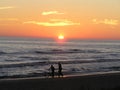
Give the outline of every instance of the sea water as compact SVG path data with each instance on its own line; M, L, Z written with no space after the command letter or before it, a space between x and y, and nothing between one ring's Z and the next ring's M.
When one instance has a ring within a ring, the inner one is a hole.
M0 37L0 78L4 78L25 77L46 77L46 73L50 73L49 67L50 69L50 65L54 65L56 73L58 69L57 62L61 62L63 69L63 75L84 74L110 72L119 72L120 70L120 41L118 40L74 40L68 40L61 42L58 41L53 39L29 38L10 38Z

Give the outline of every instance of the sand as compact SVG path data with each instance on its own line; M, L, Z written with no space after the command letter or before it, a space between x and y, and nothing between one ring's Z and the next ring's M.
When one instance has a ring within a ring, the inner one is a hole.
M69 77L57 78L32 78L16 79L4 80L0 80L0 90L120 90L120 73L109 73L107 74L102 74L92 75L76 76Z

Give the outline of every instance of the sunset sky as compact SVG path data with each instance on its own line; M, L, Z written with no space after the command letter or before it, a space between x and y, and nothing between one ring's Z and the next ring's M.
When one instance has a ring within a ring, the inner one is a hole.
M5 36L32 37L36 37L55 38L61 34L66 38L70 38L91 39L119 39L120 41L120 0L0 0L0 36Z

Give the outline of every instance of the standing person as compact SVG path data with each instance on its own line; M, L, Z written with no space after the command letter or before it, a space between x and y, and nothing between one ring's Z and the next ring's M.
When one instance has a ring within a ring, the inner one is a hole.
M58 74L59 78L61 76L63 76L62 70L62 66L60 62L58 64Z
M54 75L55 71L54 73L55 69L53 65L52 64L50 68L51 70L51 75L54 79Z

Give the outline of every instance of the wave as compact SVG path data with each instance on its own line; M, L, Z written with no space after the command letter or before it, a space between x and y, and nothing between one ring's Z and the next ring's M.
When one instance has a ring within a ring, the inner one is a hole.
M106 67L95 69L90 69L82 67L80 68L72 68L74 67L67 69L68 70L63 69L63 74L66 75L72 75L79 74L83 74L88 73L86 74L90 73L88 74L92 73L96 73L101 72L102 73L103 72L120 71L120 67L118 66L115 66L111 67ZM51 76L50 72L47 70L42 72L38 72L24 73L25 74L22 73L18 75L18 74L10 75L6 74L8 75L1 75L0 78L1 79L18 78L23 78L36 77L47 78ZM55 72L55 76L59 75L58 74L56 70Z
M43 49L37 50L33 49L35 50L25 51L15 51L11 52L7 51L9 52L5 51L7 52L0 51L0 55L7 54L11 55L9 54L13 55L16 54L14 55L25 54L68 54L81 53L89 53L87 54L91 53L96 54L97 53L101 54L99 53L105 53L103 51L92 49L79 49L73 48L75 49L50 49L46 50L48 49L42 50ZM27 58L26 56L25 58ZM113 55L114 55L114 54L113 53ZM29 57L28 56L28 58L29 58Z
M113 66L111 67L102 67L101 69L105 70L114 71L120 71L120 66Z
M0 55L7 54L6 52L0 51Z
M14 75L8 75L0 76L0 79L4 79L15 78L23 78L36 77L41 77L45 76L45 73L28 73L30 74L26 74Z
M0 68L7 68L20 67L31 66L42 65L46 65L48 63L44 62L28 62L30 63L26 62L28 63L24 63L12 64L6 64L2 65L4 64L0 65Z
M18 51L8 52L10 51L0 51L0 55L9 54L9 55L12 54L12 55L17 54L27 54L32 52L30 52Z
M41 57L32 57L26 56L22 56L18 58L28 59L27 60L29 59L30 60L49 60L50 58L45 57L39 58Z
M53 64L58 64L56 63L61 62L63 64L76 64L89 63L96 63L109 62L115 62L120 61L120 59L114 59L116 60L110 59L99 59L97 60L86 60L76 61L78 60L74 61L43 61L33 62L29 62L14 64L3 64L5 65L1 64L0 67L1 68L11 68L22 67L31 66L32 67L37 66L41 66Z
M65 49L67 50L59 49L51 49L53 50L43 51L40 50L38 51L39 50L35 51L35 53L40 54L63 54L76 53L102 53L100 51L96 50L89 50L75 49L67 49L69 50Z

